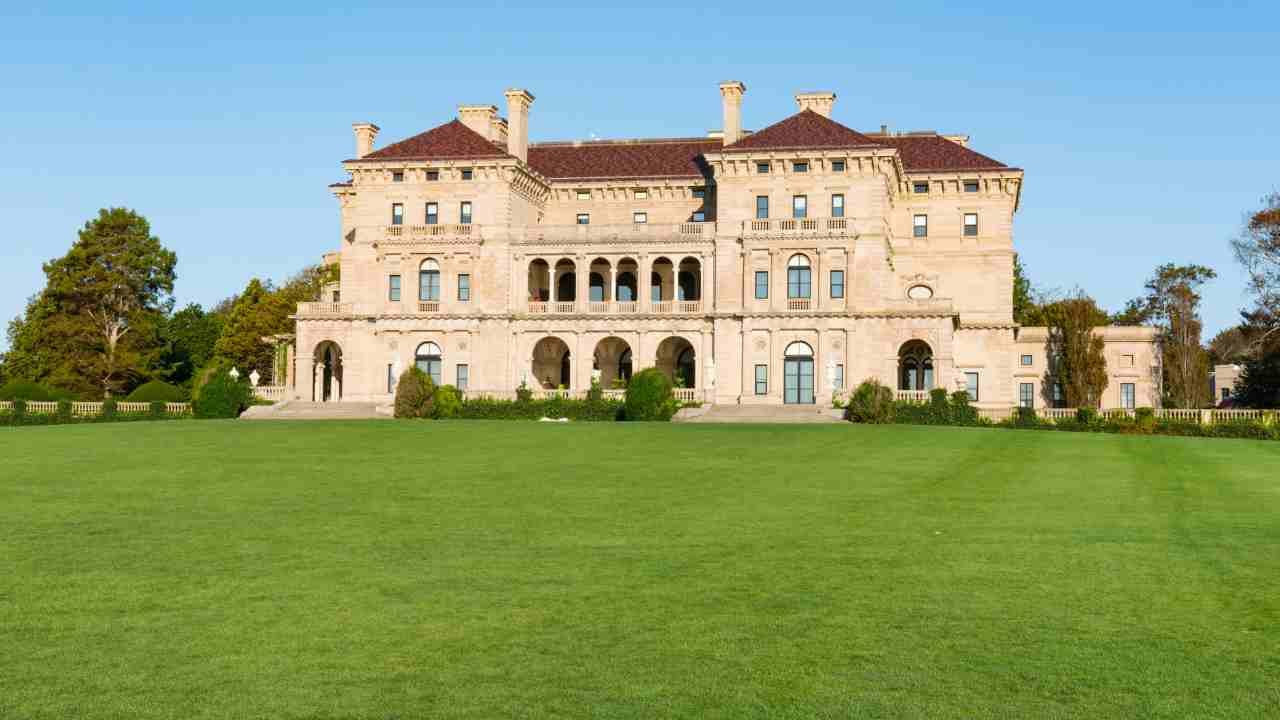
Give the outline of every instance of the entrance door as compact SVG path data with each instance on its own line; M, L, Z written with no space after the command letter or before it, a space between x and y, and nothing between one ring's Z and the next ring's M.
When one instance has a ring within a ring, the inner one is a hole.
M786 358L784 362L784 404L815 404L814 387L814 363L812 358Z

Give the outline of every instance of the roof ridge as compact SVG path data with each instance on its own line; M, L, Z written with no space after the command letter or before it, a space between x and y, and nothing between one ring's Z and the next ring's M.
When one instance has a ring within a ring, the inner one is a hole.
M720 143L721 139L706 137L668 137L664 138L628 138L606 139L568 140L542 141L530 144L530 147L557 147L572 146L570 147L610 145L659 144L695 143Z
M742 138L724 148L724 152L741 152L768 149L815 149L841 147L883 147L869 137L810 108L806 108L775 123Z

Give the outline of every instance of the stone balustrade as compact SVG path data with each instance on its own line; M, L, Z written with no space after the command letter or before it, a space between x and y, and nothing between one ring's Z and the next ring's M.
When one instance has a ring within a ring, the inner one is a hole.
M743 221L741 230L744 235L836 234L863 233L875 230L870 221L860 221L850 218L838 217L840 218L788 218L758 219Z
M104 402L71 402L71 413L76 416L89 417L101 415ZM26 401L25 412L29 414L53 415L57 412L59 403L55 401ZM116 414L149 414L151 410L151 402L116 402ZM191 407L189 403L181 402L179 403L165 403L166 415L177 417L191 415ZM14 412L14 401L0 401L0 412Z

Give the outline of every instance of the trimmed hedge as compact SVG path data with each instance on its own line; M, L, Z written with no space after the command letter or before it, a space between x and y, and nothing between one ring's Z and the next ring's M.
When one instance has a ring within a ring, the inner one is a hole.
M462 403L461 395L455 386L446 384L436 389L433 398L432 417L436 419L447 419L456 417L460 411Z
M648 368L633 375L625 391L625 418L629 421L669 421L679 409L680 405L675 399L671 380L658 368Z
M26 411L27 400L14 400L14 409L10 411L0 411L0 426L47 426L71 424L94 424L118 422L165 420L178 420L183 418L167 415L165 403L151 403L147 411L124 413L118 411L118 403L113 399L104 400L101 414L90 416L73 415L71 401L62 400L54 413L30 413Z
M136 388L126 397L125 402L182 402L187 399L186 394L181 388L160 380L152 380Z
M10 401L21 400L42 402L74 399L71 394L61 390L44 386L37 383L23 380L11 380L0 387L0 401Z

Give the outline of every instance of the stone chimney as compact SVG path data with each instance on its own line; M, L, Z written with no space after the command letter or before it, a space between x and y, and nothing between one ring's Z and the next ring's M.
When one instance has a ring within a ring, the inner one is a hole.
M734 143L742 137L741 113L742 97L746 90L745 85L739 81L729 81L720 84L720 90L722 97L722 128L723 144L728 145Z
M806 93L798 93L795 97L798 107L800 111L811 110L824 117L830 118L832 109L836 98L835 92L808 92Z
M493 140L492 131L492 125L497 117L497 107L490 105L458 105L458 119L467 127L488 140Z
M508 124L506 119L496 116L491 120L490 127L490 139L496 144L505 149L508 145Z
M356 158L362 158L373 152L374 141L380 129L378 126L371 123L353 123L353 130L356 142Z
M509 153L522 161L528 162L528 129L529 109L535 98L530 93L523 89L510 89L505 92L508 106L508 124L507 147Z

